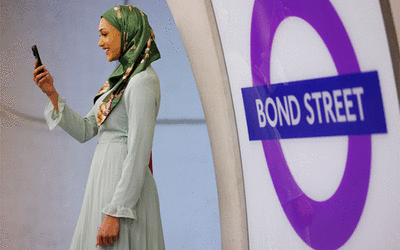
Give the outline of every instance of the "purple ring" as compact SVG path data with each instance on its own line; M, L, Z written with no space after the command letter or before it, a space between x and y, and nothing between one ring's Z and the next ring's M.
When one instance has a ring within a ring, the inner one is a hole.
M281 148L279 140L264 140L262 143L268 167L278 198L289 221L296 232L306 244L315 249L337 249L346 243L356 228L364 208L369 184L371 165L371 135L349 136L348 143L348 152L345 170L342 180L334 195L327 200L322 202L315 201L304 194L292 176ZM255 0L251 28L251 61L253 81L253 86L270 85L270 63L272 43L278 27L285 18L293 16L303 19L316 30L329 50L339 74L340 75L360 72L360 68L350 39L340 18L329 0Z

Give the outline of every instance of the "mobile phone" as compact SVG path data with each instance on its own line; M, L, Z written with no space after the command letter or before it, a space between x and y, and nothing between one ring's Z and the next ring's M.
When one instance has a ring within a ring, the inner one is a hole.
M38 67L42 65L42 64L39 54L38 50L36 45L33 45L32 47L33 55L34 55L37 60L38 58L38 65L37 65Z

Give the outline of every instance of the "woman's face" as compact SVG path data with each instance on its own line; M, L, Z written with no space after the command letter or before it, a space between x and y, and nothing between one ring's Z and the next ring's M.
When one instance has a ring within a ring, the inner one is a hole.
M105 18L101 18L100 24L99 25L100 39L98 45L98 46L103 48L104 49L107 56L108 61L110 62L116 60L120 57L121 49L121 32L118 30L108 22Z

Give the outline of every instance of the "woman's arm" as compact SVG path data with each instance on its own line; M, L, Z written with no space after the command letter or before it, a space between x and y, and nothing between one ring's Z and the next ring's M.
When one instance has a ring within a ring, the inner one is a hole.
M101 212L116 217L123 217L136 219L136 211L133 209L137 202L141 194L145 178L146 171L149 171L148 167L150 154L152 146L156 117L158 112L159 90L159 83L156 75L151 75L147 73L137 78L132 78L125 91L126 107L128 118L128 153L124 161L121 178L114 193L111 203L106 206Z
M56 111L52 100L49 100L45 108L44 114L47 123L50 129L51 130L58 125L65 131L78 141L83 143L94 137L98 132L98 128L96 116L99 107L95 105L85 117L81 116L66 105L66 99L58 94L57 105L59 109L58 114Z
M53 83L53 79L51 75L44 66L37 67L38 61L37 59L35 63L35 68L33 72L33 79L37 86L48 96L49 100L45 108L45 119L51 131L55 126L59 125L68 133L80 142L82 143L92 138L97 134L98 130L95 107L83 118L71 109L65 104L65 98L60 96L55 89Z

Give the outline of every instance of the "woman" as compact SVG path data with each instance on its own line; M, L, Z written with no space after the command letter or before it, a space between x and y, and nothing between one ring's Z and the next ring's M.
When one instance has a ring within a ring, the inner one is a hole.
M58 125L80 142L85 142L98 134L98 143L91 166L82 207L71 245L69 250L89 250L99 246L103 249L118 249L122 250L133 249L164 249L164 243L159 208L158 195L155 183L148 165L150 157L156 118L159 109L160 97L159 79L150 64L161 57L154 41L154 35L144 13L130 5L112 8L103 14L99 26L100 40L98 45L105 50L108 61L119 60L120 64L110 76L95 98L94 108L83 118L70 109L65 103L65 98L58 95L53 85L53 79L44 66L37 67L37 61L33 75L34 81L50 99L45 108L45 117L50 129Z

